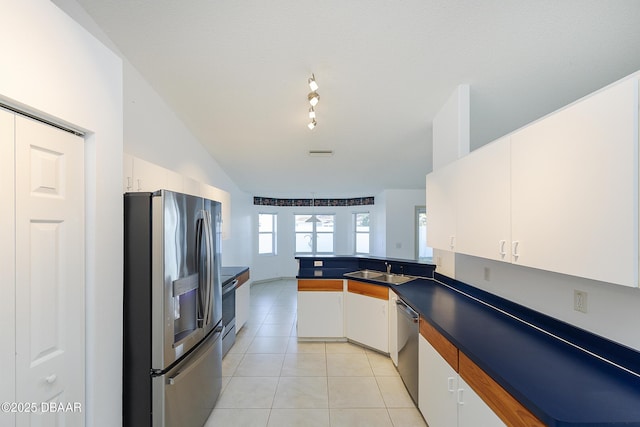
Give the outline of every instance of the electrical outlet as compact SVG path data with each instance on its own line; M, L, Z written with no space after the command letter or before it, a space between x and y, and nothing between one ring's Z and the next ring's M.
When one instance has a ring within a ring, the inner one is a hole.
M574 290L574 310L579 312L586 313L587 313L587 292L578 290Z
M490 281L490 268L486 267L484 267L484 280L486 281Z

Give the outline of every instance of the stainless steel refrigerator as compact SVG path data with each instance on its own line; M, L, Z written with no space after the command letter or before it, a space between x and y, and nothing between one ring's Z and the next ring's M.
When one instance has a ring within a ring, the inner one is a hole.
M221 369L222 350L221 341L223 335L220 269L220 242L221 206L219 202L175 192L162 190L152 193L125 193L124 198L124 327L123 358L123 426L184 427L202 427L214 406L221 389L222 374Z

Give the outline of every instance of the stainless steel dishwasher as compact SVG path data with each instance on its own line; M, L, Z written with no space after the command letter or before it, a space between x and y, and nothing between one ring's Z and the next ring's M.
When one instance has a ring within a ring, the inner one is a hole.
M419 337L419 315L404 302L399 297L396 302L397 314L397 338L398 360L398 370L405 385L415 404L418 405L418 359Z

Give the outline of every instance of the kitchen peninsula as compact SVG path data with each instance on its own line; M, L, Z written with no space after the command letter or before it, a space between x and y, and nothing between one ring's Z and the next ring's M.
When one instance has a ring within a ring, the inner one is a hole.
M462 384L471 386L464 394L477 394L497 421L489 425L567 426L640 426L640 354L633 350L502 298L434 272L434 266L408 261L379 258L378 257L298 257L298 334L301 340L310 332L309 339L335 339L352 340L393 356L394 331L392 325L395 312L391 311L389 301L399 297L420 314L420 339L419 408L429 424L434 414L426 412L428 390L435 381L426 374L435 353ZM418 277L401 285L391 285L361 277L356 280L344 274L364 270L385 272L389 265L391 272ZM376 298L381 312L387 307L381 322L374 313ZM468 409L454 403L454 409L459 414ZM436 411L445 412L449 406L441 405ZM369 297L367 305L358 297ZM370 334L353 337L364 330ZM465 425L460 415L458 425Z

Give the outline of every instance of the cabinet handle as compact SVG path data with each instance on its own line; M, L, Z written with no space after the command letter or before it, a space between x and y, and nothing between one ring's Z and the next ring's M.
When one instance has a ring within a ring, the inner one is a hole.
M48 384L52 384L56 381L57 377L56 374L51 374L45 378L45 380Z
M456 377L448 377L447 380L448 386L447 384L448 390L449 392L453 393L455 390L454 382L455 378Z
M519 249L519 241L513 241L512 244L512 255L517 262L517 258L520 256L518 251Z
M137 190L140 191L142 190L141 181L140 179L137 179L138 186Z
M464 405L463 392L465 391L462 389L458 389L457 396L457 403L460 405Z
M499 243L499 253L502 258L504 258L506 255L505 246L506 248L506 240L500 240Z
M128 190L132 189L132 178L128 176L127 179L127 188Z
M455 245L455 236L450 236L450 248L453 249L454 249Z

